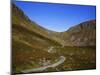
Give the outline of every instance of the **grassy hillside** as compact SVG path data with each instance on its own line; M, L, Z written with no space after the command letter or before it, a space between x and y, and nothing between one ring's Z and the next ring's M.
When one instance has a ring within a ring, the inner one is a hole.
M23 12L18 8L14 5L12 7L12 57L13 57L12 61L13 67L12 65L14 72L19 72L23 69L24 69L24 66L22 66L26 64L30 63L31 63L31 59L29 58L32 58L32 59L36 61L41 57L46 56L44 57L52 58L52 61L55 57L56 59L56 55L55 54L51 54L44 50L47 48L50 46L51 46L51 44L55 46L59 46L60 44L56 41L53 39L52 41L52 37L51 39L47 33L49 32L47 30L41 27L34 22L30 21L27 16L25 16ZM29 67L30 64L28 66L26 65L25 68L28 68ZM33 57L36 56L36 59L33 59L32 56Z
M96 46L96 24L95 20L91 21L88 21L75 26L70 28L68 31L62 32L56 32L48 30L40 26L36 23L32 21L25 15L23 11L13 4L12 5L12 72L15 73L22 73L23 70L31 69L41 67L45 65L45 64L47 65L52 64L56 62L60 56L63 56L67 59L62 64L58 66L53 68L49 68L41 72L60 71L74 70L83 69L95 69L96 67Z

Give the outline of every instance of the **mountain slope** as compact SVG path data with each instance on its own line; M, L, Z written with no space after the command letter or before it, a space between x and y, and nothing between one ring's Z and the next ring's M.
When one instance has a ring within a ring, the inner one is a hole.
M81 23L80 24L70 28L68 31L64 32L61 33L62 36L61 37L64 41L64 45L67 46L95 46L96 44L96 21L94 20L90 20L92 21L89 21Z
M49 31L41 27L34 22L31 21L20 9L13 4L12 7L12 58L13 62L12 60L13 67L12 65L13 71L14 72L22 72L20 71L26 68L32 68L28 66L31 66L29 65L34 66L34 68L39 66L39 60L43 58L47 58L46 59L48 58L51 59L51 63L57 56L58 55L48 53L46 50L46 48L50 47L51 45L55 46L59 46L61 44L59 43L55 40L55 37L50 36L48 33ZM27 66L24 66L25 65Z
M41 27L37 24L34 22L33 22L29 19L28 18L19 8L14 5L13 4L12 10L13 13L11 14L13 15L12 18L12 22L13 24L12 25L13 29L12 27L13 36L15 37L16 35L16 38L19 37L17 38L24 39L25 36L31 40L32 39L38 42L42 41L42 45L43 43L43 41L47 44L46 45L48 44L46 42L48 41L49 42L53 43L52 42L58 45L60 44L54 39L55 37L48 35L50 34L47 34L51 32ZM22 34L23 34L24 37L20 36L17 36L21 34ZM30 36L32 38L30 38L26 36ZM16 32L17 34L17 35L15 34ZM46 41L44 41L44 40L48 40ZM31 36L35 36L33 37ZM25 35L26 34L28 35Z

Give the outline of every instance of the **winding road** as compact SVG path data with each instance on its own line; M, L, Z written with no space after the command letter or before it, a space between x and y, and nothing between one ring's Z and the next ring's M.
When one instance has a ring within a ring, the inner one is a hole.
M55 63L45 66L33 69L25 70L21 72L25 73L34 72L42 71L46 69L51 67L55 67L63 63L66 59L64 56L60 56L58 61Z

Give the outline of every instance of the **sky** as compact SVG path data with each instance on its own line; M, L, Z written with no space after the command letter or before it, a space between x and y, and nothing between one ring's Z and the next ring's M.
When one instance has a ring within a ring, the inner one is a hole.
M24 11L24 12L30 19L38 24L43 27L50 30L58 32L62 32L65 31L71 27L80 23L90 20L96 19L96 7L94 6L79 5L65 4L48 3L32 2L16 1L14 1L17 6Z

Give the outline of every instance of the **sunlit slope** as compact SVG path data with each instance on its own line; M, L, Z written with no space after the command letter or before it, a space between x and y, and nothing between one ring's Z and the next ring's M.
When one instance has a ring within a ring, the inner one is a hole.
M42 44L46 43L47 46L47 41L52 43L53 42L55 44L60 45L60 43L56 41L58 39L56 37L52 36L51 37L49 33L51 32L43 28L34 22L31 21L19 8L14 5L13 4L12 11L12 20L13 26L12 24L13 30L12 28L14 35L12 35L23 39L25 37L22 37L15 34L20 34L18 35L23 34L23 36L25 36L31 40L31 41L35 39L37 41L41 42L42 40ZM32 35L31 37L27 37L31 35ZM27 34L28 32L28 36ZM58 40L59 42L59 39Z
M90 20L92 21L88 21L81 23L78 25L72 27L65 32L62 32L61 35L61 40L62 38L64 42L64 46L95 46L96 44L96 21L94 20Z

